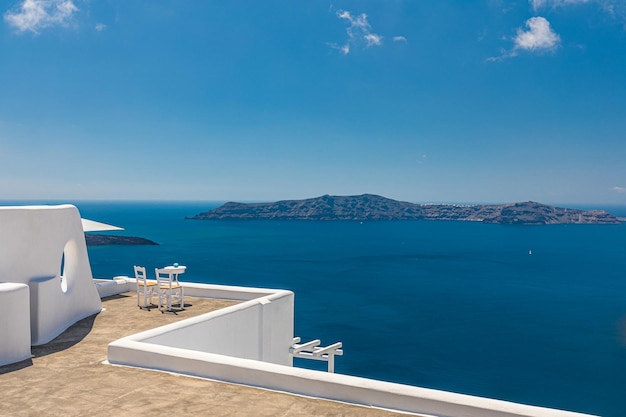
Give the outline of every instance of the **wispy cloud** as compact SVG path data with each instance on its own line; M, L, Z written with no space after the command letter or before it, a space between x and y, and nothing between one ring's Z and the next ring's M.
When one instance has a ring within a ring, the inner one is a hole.
M552 29L548 20L542 17L532 17L525 22L526 30L519 28L516 37L514 38L515 48L530 51L546 51L555 49L560 44L560 37Z
M4 13L4 19L8 24L16 29L20 32L30 31L36 33L45 28L56 26L66 26L71 22L73 15L79 10L72 0L24 0L11 10Z
M555 9L563 9L567 7L572 7L577 5L590 4L594 4L613 17L623 21L626 17L626 2L623 0L529 0L531 8L536 12L540 10Z
M626 193L626 187L616 186L612 188L613 191L619 194L623 194Z
M570 5L590 3L594 1L599 1L597 0L529 0L531 7L536 11L540 9L552 7L553 8L557 7Z
M375 34L369 33L364 36L365 41L366 39L367 47L374 46L374 45L378 46L382 44L382 36Z
M406 37L402 36L394 36L393 39L394 42L405 42L407 41Z
M106 29L107 27L107 25L102 23L97 23L95 26L96 31L100 32Z
M359 15L354 15L350 12L345 10L338 10L336 13L337 17L346 21L349 25L346 30L348 37L347 41L342 45L331 43L330 46L341 51L345 55L350 54L351 47L357 45L363 45L367 48L374 46L382 46L383 36L372 32L372 28L367 19L367 15L363 13Z

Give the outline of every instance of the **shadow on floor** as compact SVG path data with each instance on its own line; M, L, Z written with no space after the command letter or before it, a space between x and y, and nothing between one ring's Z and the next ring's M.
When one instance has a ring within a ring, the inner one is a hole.
M30 349L34 357L40 357L55 353L69 348L75 345L84 339L89 333L93 327L96 318L99 313L98 313L81 320L80 320L71 326L61 334L51 341L43 345L34 346Z
M20 370L28 367L33 365L32 359L27 359L22 361L2 366L0 366L0 375Z

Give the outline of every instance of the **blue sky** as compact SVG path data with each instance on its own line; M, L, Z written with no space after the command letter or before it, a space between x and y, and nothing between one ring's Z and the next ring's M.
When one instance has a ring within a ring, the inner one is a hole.
M8 0L0 3L0 199L78 199L271 200L371 193L413 202L507 202L532 200L546 203L626 204L626 0L456 0L262 1L165 0L156 2L116 0Z

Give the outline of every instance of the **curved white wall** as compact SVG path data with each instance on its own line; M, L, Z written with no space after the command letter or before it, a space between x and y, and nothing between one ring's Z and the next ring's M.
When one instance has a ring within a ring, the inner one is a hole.
M22 283L28 285L30 292L30 329L32 346L47 343L77 321L101 310L100 298L93 282L80 215L77 208L71 205L37 206L0 207L0 282ZM62 261L63 260L63 278L61 277ZM3 339L7 335L0 335Z

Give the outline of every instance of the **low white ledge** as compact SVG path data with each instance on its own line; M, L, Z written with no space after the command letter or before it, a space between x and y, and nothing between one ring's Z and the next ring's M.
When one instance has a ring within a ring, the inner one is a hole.
M130 282L127 277L116 277L113 279L94 279L94 283L99 294L100 298L103 298L131 291L135 291L135 284Z
M160 346L129 340L119 341L109 346L109 363L147 368L263 388L290 393L412 413L451 417L580 417L588 415L471 396L343 375L290 367L202 352ZM129 363L121 363L114 358L122 353Z
M0 283L0 304L2 307L2 318L0 321L0 366L17 362L31 358L30 306L30 293L28 285L20 283Z
M112 364L145 368L269 389L278 391L424 415L449 417L590 417L584 414L532 406L369 379L292 367L290 354L286 359L293 336L293 293L288 291L255 289L198 284L185 284L185 294L223 298L232 293L239 299L249 299L240 304L127 337L111 343L108 348L108 362Z
M204 284L185 282L181 280L181 284L184 288L184 292L185 296L208 298L221 299L237 301L247 301L274 294L282 290L221 285L213 284ZM101 298L130 291L136 291L136 279L126 276L118 276L111 279L94 279L94 283L99 291Z

